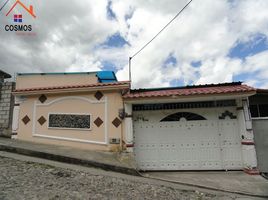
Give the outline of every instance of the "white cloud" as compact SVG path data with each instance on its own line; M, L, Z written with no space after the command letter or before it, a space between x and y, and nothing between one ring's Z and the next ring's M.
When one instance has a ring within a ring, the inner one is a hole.
M56 1L49 0L45 2L33 3L36 9L37 18L34 23L38 36L30 38L20 37L0 30L0 67L9 72L38 72L61 71L93 71L103 69L102 62L106 60L115 64L118 70L117 75L120 80L128 80L128 57L132 55L148 41L186 4L187 0L160 0L156 1L130 0L113 0L111 7L116 16L116 20L109 20L106 15L106 7L108 2L104 0L92 1L81 1L75 0L70 3L60 0ZM132 75L134 87L152 87L169 86L173 80L181 80L186 84L215 83L232 81L234 76L244 73L254 73L256 77L248 77L246 82L259 87L268 87L268 68L267 63L268 55L267 51L248 57L243 60L227 57L228 53L238 40L244 42L252 39L252 35L262 33L268 37L268 0L253 0L233 1L223 0L219 1L211 0L194 0L186 10L163 32L148 46L132 60ZM99 45L116 32L125 38L129 44L119 48L103 47ZM163 67L164 62L171 53L178 60L175 65ZM198 68L191 67L191 61L201 61L202 66ZM1 24L8 23L1 12L0 19Z
M227 1L221 1L206 0L202 1L193 1L189 8L179 17L151 44L136 57L132 61L133 71L133 81L135 87L160 86L166 86L169 82L167 78L171 80L176 79L182 79L186 85L192 81L197 84L225 82L233 81L233 76L242 73L249 73L245 63L238 59L232 59L227 56L229 51L237 41L249 40L252 34L260 33L267 34L268 19L267 17L268 1L238 1L232 4ZM132 47L128 52L135 52L167 23L182 6L182 2L174 1L159 1L153 5L144 1L139 2L135 4L135 11L132 18L127 21L130 27L127 31L127 37ZM171 76L168 70L162 68L163 62L171 52L178 61ZM202 66L198 69L194 68L189 65L193 61L202 61ZM258 57L250 67L251 71L260 68ZM268 80L268 75L264 73L262 75L264 79ZM260 67L262 72L266 72L265 67ZM118 74L121 77L123 73L121 70ZM125 77L128 71L124 68ZM261 66L267 66L265 62ZM171 6L162 6L164 5L173 5ZM254 79L259 77L251 77Z

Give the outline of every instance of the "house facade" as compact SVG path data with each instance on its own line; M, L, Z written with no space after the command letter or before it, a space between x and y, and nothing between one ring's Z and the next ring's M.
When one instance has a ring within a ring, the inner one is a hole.
M16 89L13 93L15 96L15 102L13 128L13 133L17 139L37 142L49 144L62 145L79 148L110 151L118 151L122 142L121 138L122 134L122 120L119 116L119 112L123 107L122 92L129 88L129 82L118 82L113 72L95 72L91 73L63 73L41 74L17 74Z
M16 89L13 93L16 101L14 113L13 131L17 138L23 140L88 149L108 151L126 151L135 158L138 170L230 170L253 169L257 167L255 147L252 143L254 142L248 98L256 93L255 89L239 82L223 84L179 87L130 90L129 82L121 82L117 80L113 72L93 72L91 73L18 74Z
M145 89L133 90L123 96L127 115L132 117L125 120L126 131L126 138L129 151L133 152L139 169L142 170L230 170L253 169L257 166L255 148L253 144L253 139L252 122L249 109L248 97L256 93L254 88L238 83L192 86L177 88L167 88Z

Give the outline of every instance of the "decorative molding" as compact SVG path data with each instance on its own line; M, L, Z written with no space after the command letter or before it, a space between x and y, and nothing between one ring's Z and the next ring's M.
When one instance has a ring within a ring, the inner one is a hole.
M35 134L32 136L37 137L39 137L49 139L63 140L68 141L78 142L87 143L98 144L107 145L107 143L105 142L101 142L97 141L87 140L72 138L64 137L52 136L40 134Z
M40 103L35 104L38 106L48 106L55 103L65 100L69 100L71 99L78 100L82 100L93 104L97 103L95 104L105 103L105 99L104 101L100 101L92 100L88 98L77 96L68 96L66 97L62 97L55 99L48 103L38 104Z
M32 131L32 135L36 134L35 133L36 125L36 114L37 100L34 101L33 112L33 122Z
M219 117L219 119L225 119L227 115L228 117L229 115L230 119L237 119L237 116L235 115L231 112L227 110L226 111L222 113Z
M107 96L103 97L105 98L105 143L108 144L108 97Z
M175 121L179 121L183 118L188 121L206 120L207 120L206 118L198 114L190 112L176 112L178 113L174 113L167 116L160 120L160 122L166 122Z
M88 98L79 96L69 96L65 97L62 97L55 99L50 102L41 104L42 103L37 103L36 99L34 102L33 109L33 119L32 136L35 137L40 137L49 139L53 139L69 141L81 142L86 143L97 144L108 145L108 99L106 95L104 98L104 100L96 101L97 100L92 100ZM70 99L81 100L88 102L92 104L105 104L105 115L104 126L105 124L104 131L104 142L102 141L82 140L82 139L71 138L56 136L51 136L44 134L40 134L36 133L36 110L38 106L48 106L61 101L68 100Z

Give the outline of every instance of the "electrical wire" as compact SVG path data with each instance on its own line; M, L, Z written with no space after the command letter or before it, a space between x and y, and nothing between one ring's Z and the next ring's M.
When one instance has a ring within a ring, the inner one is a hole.
M0 11L3 9L8 2L10 0L7 0L4 4L0 9Z
M159 34L165 29L180 15L188 6L192 1L193 0L190 0L175 16L158 32L150 41L149 41L140 49L134 54L129 58L130 60L140 53L143 49L147 47Z

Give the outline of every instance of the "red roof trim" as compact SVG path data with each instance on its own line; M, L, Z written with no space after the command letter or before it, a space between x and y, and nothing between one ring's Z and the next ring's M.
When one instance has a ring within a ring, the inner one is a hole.
M124 95L123 98L127 99L140 98L161 97L180 96L205 95L224 94L244 93L255 92L256 92L256 89L252 87L245 85L231 85L227 86L221 86L209 87L203 86L205 87L192 88L167 89L164 89L149 91L144 90L140 91L131 91Z
M65 89L69 89L86 88L98 87L115 86L119 86L127 84L129 84L129 81L119 81L119 82L101 83L92 84L76 85L63 86L47 87L28 88L22 89L18 89L12 92L17 93L24 92L41 91L59 90Z
M254 145L256 144L252 141L242 141L241 144L244 145Z

